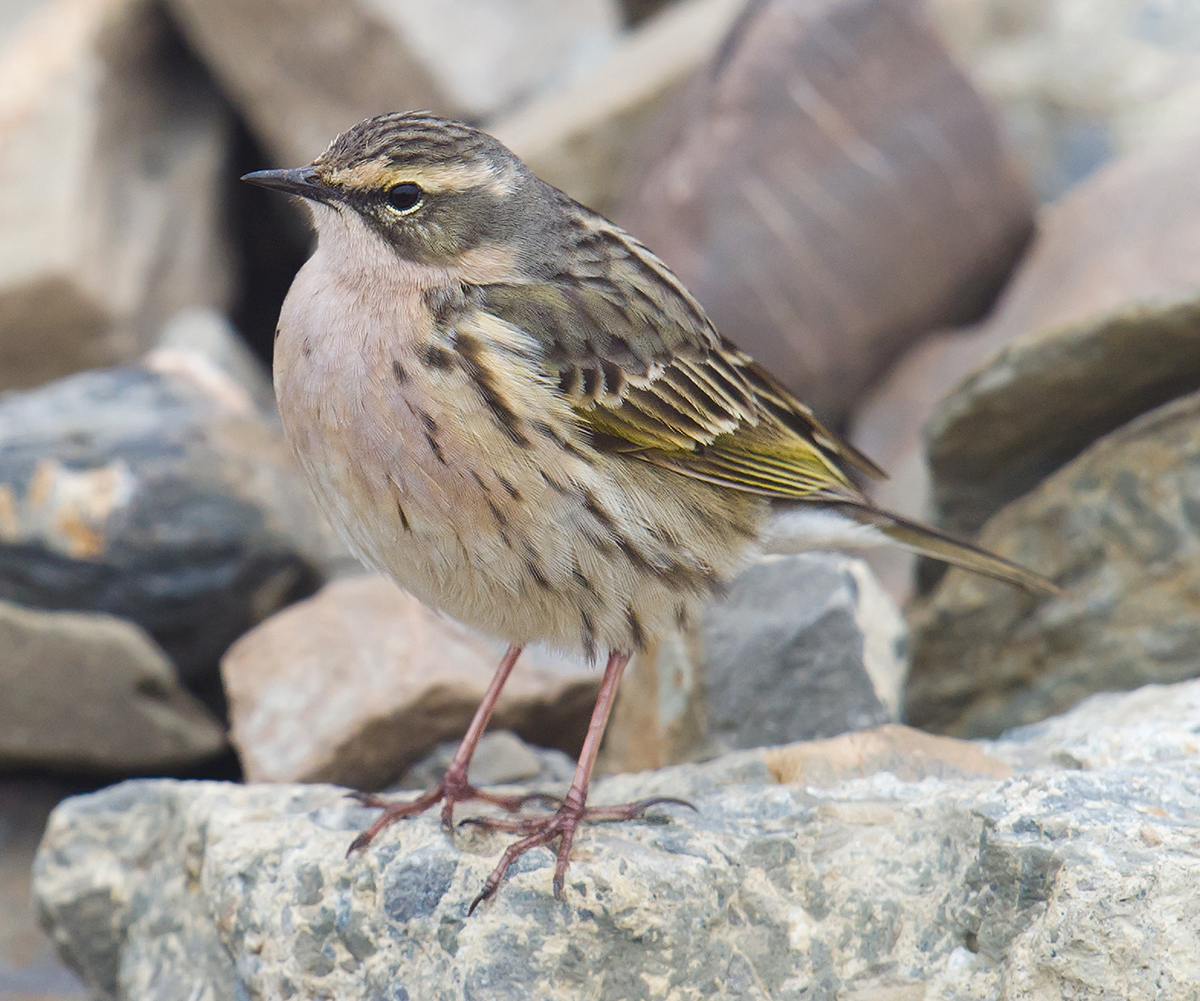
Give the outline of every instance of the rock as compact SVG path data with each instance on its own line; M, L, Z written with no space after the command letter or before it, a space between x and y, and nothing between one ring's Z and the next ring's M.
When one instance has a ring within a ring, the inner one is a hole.
M709 756L720 751L826 737L897 720L906 669L904 621L862 561L838 554L809 553L788 557L766 557L733 581L726 595L709 606L691 631L666 638L636 660L619 693L605 747L604 768L608 771L635 771Z
M88 1001L83 985L59 960L51 942L38 926L31 896L32 868L36 849L51 810L63 796L80 791L79 786L44 778L0 777L0 991L7 1001Z
M934 521L931 481L923 431L939 400L975 367L983 363L997 347L988 336L985 328L968 328L964 331L937 333L913 345L889 371L884 379L866 396L855 415L850 432L850 441L887 471L889 478L864 484L868 493L880 506L895 513L928 522ZM904 606L915 593L917 556L898 547L871 550L862 555L898 605Z
M972 321L987 309L1026 241L1031 228L1032 196L1004 146L992 115L944 50L918 4L907 0L769 0L752 6L723 48L676 140L617 218L665 258L705 307L719 328L835 424L843 420L863 391L910 342L930 328Z
M175 368L195 373L200 372L207 364L213 366L226 377L232 379L248 393L258 409L267 414L275 413L275 399L270 372L248 346L226 317L213 309L194 308L182 311L170 319L161 332L148 363L158 371Z
M1200 168L1200 136L1119 162L1084 183L1043 214L1037 241L978 340L1002 349L976 370L939 404L926 431L935 502L944 526L972 535L990 514L1029 489L1098 438L1141 413L1200 386L1200 194L1194 179Z
M247 391L211 364L186 365L189 355L179 352L171 367L155 370L155 362L78 374L33 390L0 396L0 597L37 608L107 612L143 626L173 659L185 683L219 703L218 658L231 641L286 603L314 590L320 580L320 566L342 551L312 501L275 422L257 411Z
M174 668L150 638L134 624L107 616L64 612L38 612L0 600L0 763L7 767L100 771L124 773L171 769L195 764L220 752L225 746L223 728L194 697L181 689Z
M655 151L667 145L661 131L675 122L699 71L711 61L744 5L744 0L681 0L621 38L602 59L578 73L563 86L551 90L487 127L543 178L603 215L615 215L641 182Z
M469 769L469 781L478 787L520 783L544 790L551 786L560 794L564 794L573 778L576 762L560 750L530 746L509 730L487 731L480 740ZM440 745L428 756L407 770L395 788L405 790L425 790L431 788L442 778L458 747L458 741L450 741Z
M255 997L314 996L444 999L683 998L934 998L1059 1000L1064 997L1185 1000L1200 980L1200 861L1192 847L1200 836L1200 758L1194 738L1148 761L1135 739L1112 742L1133 752L1091 768L1041 767L1005 778L1003 762L975 749L976 766L959 774L940 762L961 760L965 752L943 746L912 765L919 782L867 763L856 776L808 786L776 781L767 762L781 752L745 751L708 763L604 780L594 787L596 803L663 794L689 797L700 812L673 811L669 821L587 827L578 839L562 903L551 895L552 856L541 848L516 867L496 897L467 918L466 907L511 836L465 831L452 840L440 830L435 812L394 826L367 852L345 859L346 841L374 815L330 787L136 781L64 803L53 815L34 870L39 911L64 956L98 998ZM1154 701L1172 718L1178 690L1164 689ZM1095 726L1085 705L1071 727ZM845 760L844 749L828 747L831 760Z
M469 0L440 0L436 5L419 0L358 0L334 5L312 0L168 0L190 40L219 77L277 163L294 167L311 161L340 132L364 118L385 112L426 108L444 114L476 120L506 110L539 89L599 57L614 40L620 17L614 0L512 0L501 5Z
M329 584L317 596L282 612L239 640L227 653L221 666L230 703L231 737L250 781L334 781L364 789L379 789L391 783L438 742L462 736L498 664L502 650L399 590L388 578L365 575ZM579 750L599 683L599 673L583 665L557 665L533 651L524 655L506 686L494 719L493 729L512 729L535 744Z
M913 660L905 696L907 720L918 726L962 736L989 735L1060 712L1095 691L1128 689L1152 682L1170 682L1200 675L1200 635L1194 621L1194 595L1200 587L1200 393L1160 407L1101 439L1026 495L994 515L981 532L980 544L1041 572L1064 588L1060 596L1043 599L952 569L925 605L911 615Z
M163 322L186 305L225 305L231 294L232 262L223 220L221 193L228 179L231 115L201 67L188 55L158 6L146 0L52 0L20 19L0 53L0 170L6 179L0 194L0 388L32 386L72 371L136 359L149 347Z
M1193 3L1164 3L1159 0L1061 0L1016 4L1008 0L934 0L928 5L948 44L977 85L998 107L1010 136L1043 199L1052 200L1108 160L1193 130L1200 92L1200 18Z

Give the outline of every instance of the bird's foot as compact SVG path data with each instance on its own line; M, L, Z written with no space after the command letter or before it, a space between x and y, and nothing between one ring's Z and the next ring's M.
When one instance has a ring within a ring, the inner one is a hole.
M559 838L553 888L555 897L561 900L572 846L579 824L583 821L596 822L629 820L641 818L649 807L664 804L680 805L695 810L695 806L687 801L671 797L653 797L630 803L603 807L589 808L569 795L551 816L507 819L503 818L475 817L464 819L460 824L526 835L506 849L497 865L485 882L484 887L469 906L468 915L482 902L495 894L507 871L517 858L534 848L547 845Z
M513 813L520 811L529 803L537 802L556 807L562 802L558 797L540 793L515 796L503 796L477 789L467 781L465 770L460 774L453 770L448 772L437 785L413 800L404 802L389 802L375 794L355 792L349 794L364 806L381 809L383 813L364 831L355 838L347 850L347 855L365 848L387 827L399 820L418 815L438 803L442 802L441 819L442 827L449 832L453 831L453 812L454 804L478 800Z

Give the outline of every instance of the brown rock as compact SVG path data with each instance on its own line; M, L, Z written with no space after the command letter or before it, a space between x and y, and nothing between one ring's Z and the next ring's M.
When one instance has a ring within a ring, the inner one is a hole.
M1200 386L1200 185L1200 134L1190 139L1116 164L1086 182L1044 213L1037 241L978 340L1006 345L939 404L927 430L936 507L946 528L972 535L990 514L1023 493L1098 438L1141 413Z
M219 195L228 178L230 114L201 68L187 54L160 9L148 0L53 0L20 20L0 54L0 210L0 388L35 385L71 371L135 359L152 343L162 323L183 306L224 305L230 296L231 266Z
M651 152L667 145L657 130L672 120L672 113L684 101L697 72L711 60L743 6L745 0L682 0L625 35L601 60L575 76L566 86L553 89L488 128L519 155L536 174L602 214L613 215L642 179Z
M518 0L498 6L463 0L393 0L387 3L358 0L332 4L316 0L169 0L191 40L227 88L270 153L282 165L301 165L317 156L336 134L363 118L384 112L425 109L474 120L504 110L549 82L598 57L614 38L620 18L614 0Z
M363 576L334 582L311 599L288 608L240 639L227 653L221 665L230 704L231 736L250 781L329 781L366 789L386 787L436 743L462 735L498 664L500 649L434 612L381 576ZM535 654L520 663L509 681L492 724L494 729L511 729L532 742L577 753L598 686L599 673L583 667L557 667Z
M928 777L951 779L975 777L1005 778L1013 773L1010 765L986 753L976 743L936 736L900 724L887 724L873 729L849 733L823 740L803 742L768 749L764 752L768 767L777 782L829 788L845 780L888 771L904 782L916 782Z
M959 570L950 570L927 603L910 617L913 628L913 663L906 691L906 718L915 725L961 736L989 735L1066 710L1094 691L1132 689L1148 683L1173 682L1200 675L1200 628L1196 624L1195 599L1200 583L1200 393L1161 406L1100 440L1030 492L995 515L980 533L981 544L1042 573L1062 585L1063 594L1044 600Z
M618 217L665 258L695 293L720 328L835 423L843 418L865 388L907 344L926 329L973 320L987 308L1029 236L1033 198L1004 148L991 114L950 59L916 3L906 0L772 0L752 6L724 48L680 137Z
M108 616L63 612L39 612L0 600L0 763L10 766L117 772L160 771L189 766L219 753L226 746L222 728L197 700L180 688L174 668L153 641L137 625Z

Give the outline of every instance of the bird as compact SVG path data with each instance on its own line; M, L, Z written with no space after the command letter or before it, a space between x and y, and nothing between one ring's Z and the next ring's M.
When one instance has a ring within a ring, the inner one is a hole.
M581 822L638 818L651 806L684 802L665 797L606 807L586 805L591 775L621 677L630 659L656 638L680 627L760 554L893 544L1036 591L1053 592L1055 585L1023 567L931 527L891 514L873 503L857 481L885 476L875 463L820 422L784 385L718 332L699 304L663 261L630 234L541 179L499 140L469 125L421 111L368 118L343 132L307 167L255 171L242 180L299 197L309 208L318 243L286 294L275 334L274 383L282 427L319 505L355 556L430 606L508 644L494 677L442 781L410 803L362 797L383 812L351 845L348 853L367 847L388 825L442 803L442 824L452 830L454 805L480 799L513 814L472 822L522 836L506 849L469 910L495 894L511 864L526 851L558 842L553 892L561 898L573 843ZM523 812L530 798L497 796L469 785L470 759L523 648L533 642L606 663L570 790L543 815Z

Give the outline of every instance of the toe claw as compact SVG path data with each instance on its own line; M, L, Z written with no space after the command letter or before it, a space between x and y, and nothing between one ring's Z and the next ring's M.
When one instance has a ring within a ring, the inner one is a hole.
M467 914L468 918L472 915L478 905L488 898L490 894L485 886L485 889L479 892L471 902L468 908Z
M369 845L372 838L368 832L364 832L356 837L349 846L346 852L346 857L348 858L357 851L364 849Z

